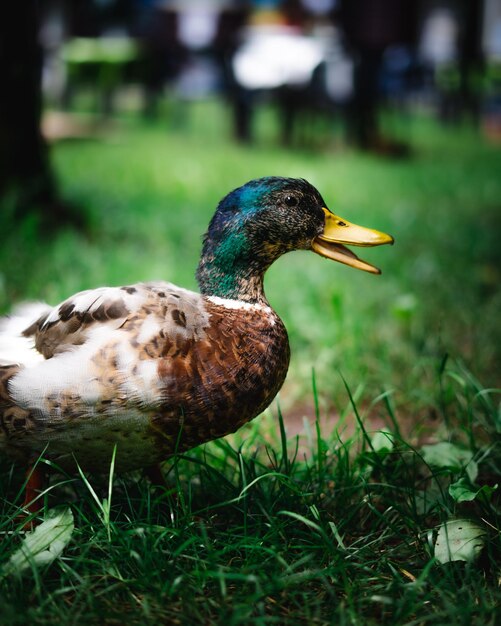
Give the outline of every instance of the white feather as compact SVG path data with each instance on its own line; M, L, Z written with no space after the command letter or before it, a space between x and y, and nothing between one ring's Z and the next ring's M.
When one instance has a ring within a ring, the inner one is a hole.
M217 296L209 296L208 299L216 305L224 307L228 309L254 311L264 312L267 315L271 325L275 325L275 319L273 311L271 307L258 303L251 303L239 300L222 298Z
M49 395L58 396L70 390L82 398L83 402L91 404L100 396L99 383L94 376L91 358L105 341L105 335L102 331L96 340L88 341L77 349L65 352L43 362L24 369L11 378L9 385L10 393L16 404L24 408L36 409L42 413L47 413L46 399Z
M4 317L0 319L0 365L11 365L15 364L26 367L32 366L44 360L44 357L35 349L34 344L33 337L24 337L22 333L41 316L53 308L46 304L38 302L20 304L11 315Z
M148 315L144 320L141 326L139 334L137 338L138 342L142 343L146 343L159 333L162 328L162 326L154 315Z

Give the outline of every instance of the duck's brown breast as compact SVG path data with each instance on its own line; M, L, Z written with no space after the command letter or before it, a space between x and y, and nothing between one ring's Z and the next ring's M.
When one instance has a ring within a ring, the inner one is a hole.
M166 341L163 358L159 359L158 370L166 402L160 411L152 417L151 424L158 436L159 445L167 452L174 444L178 450L184 450L235 431L264 410L271 402L284 382L288 367L290 354L287 334L284 325L275 313L267 306L249 305L230 307L206 299L206 308L209 318L203 337L189 338L171 345Z

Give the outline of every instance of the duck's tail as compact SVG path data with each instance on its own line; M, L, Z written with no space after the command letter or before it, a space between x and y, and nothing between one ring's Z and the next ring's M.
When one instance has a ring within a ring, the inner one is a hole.
M23 335L24 331L45 313L46 313L52 308L45 304L37 302L30 302L18 306L10 315L0 318L0 366L17 365L23 367L29 366L44 360L44 357L35 349L34 345L33 336L27 337Z

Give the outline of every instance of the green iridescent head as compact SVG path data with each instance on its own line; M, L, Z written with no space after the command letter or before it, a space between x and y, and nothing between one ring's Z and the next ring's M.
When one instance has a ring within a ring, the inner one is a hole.
M370 271L376 269L361 261L338 242L359 245L376 245L392 240L387 236L380 233L352 225L333 215L327 208L319 192L304 179L268 177L253 180L229 193L221 201L205 235L202 254L197 274L200 289L203 294L253 302L264 301L263 282L264 272L275 260L288 251L301 249L312 250L324 256ZM358 233L356 237L340 239L336 230L347 234L350 229L362 229L365 238ZM353 258L360 262L355 265Z

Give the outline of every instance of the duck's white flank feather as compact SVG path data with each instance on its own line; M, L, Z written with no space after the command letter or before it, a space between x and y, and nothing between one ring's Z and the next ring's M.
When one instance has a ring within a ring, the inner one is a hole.
M163 397L157 359L151 350L161 350L158 340L166 336L203 338L208 321L202 296L167 283L159 282L133 285L120 288L102 288L81 292L53 308L42 305L30 306L1 322L0 340L6 348L0 355L1 363L8 365L18 364L23 367L9 380L9 391L14 402L23 409L37 411L39 419L56 420L64 418L64 411L78 411L79 415L89 417L103 409L100 403L109 402L109 411L125 412L125 407L157 406ZM21 334L29 328L28 337Z
M51 309L49 305L38 302L32 302L19 305L9 316L0 318L0 366L5 365L17 365L28 367L44 361L44 357L35 349L33 337L26 337L21 333L43 315L48 313Z

